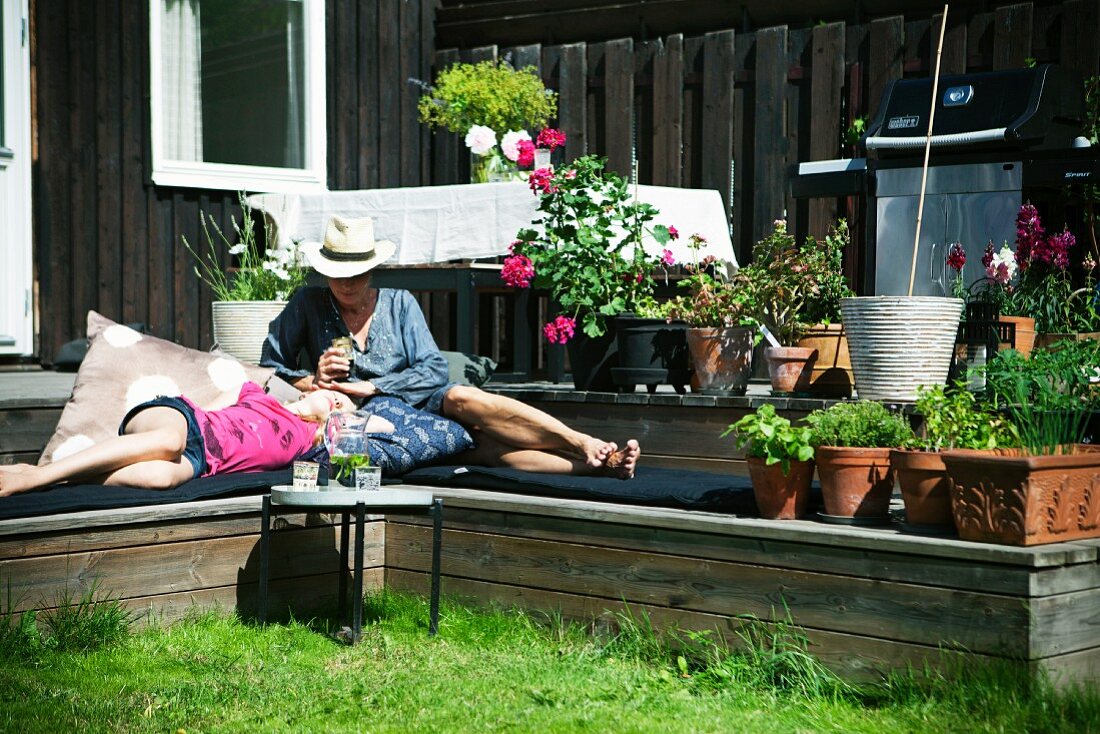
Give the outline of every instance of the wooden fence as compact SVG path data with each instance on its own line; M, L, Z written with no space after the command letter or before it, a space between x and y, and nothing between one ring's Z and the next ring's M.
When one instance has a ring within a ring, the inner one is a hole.
M798 162L835 158L854 153L843 141L852 121L874 114L885 84L894 77L930 75L941 16L919 21L894 15L857 26L840 22L796 29L780 26L744 33L724 29L691 38L678 34L643 43L627 38L602 42L438 50L434 57L437 70L452 62L509 56L515 66L533 65L560 96L558 125L567 133L566 159L587 153L607 155L611 168L627 175L636 167L640 183L718 189L728 209L738 258L745 261L753 245L784 212L796 234L821 236L835 216L859 216L855 202L792 200L789 179ZM990 11L949 16L942 62L943 74L986 71L1049 61L1061 63L1086 75L1097 75L1100 52L1100 1L1073 0L1057 5L1014 4ZM457 135L435 134L432 161L433 183L467 181L468 155ZM690 231L692 224L676 222L681 231ZM859 262L849 264L853 278Z

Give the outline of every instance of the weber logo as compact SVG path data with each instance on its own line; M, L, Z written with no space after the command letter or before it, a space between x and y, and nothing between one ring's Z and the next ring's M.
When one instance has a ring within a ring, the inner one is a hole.
M893 130L915 128L919 125L920 120L919 116L904 116L900 117L895 117L890 119L887 124L887 130Z

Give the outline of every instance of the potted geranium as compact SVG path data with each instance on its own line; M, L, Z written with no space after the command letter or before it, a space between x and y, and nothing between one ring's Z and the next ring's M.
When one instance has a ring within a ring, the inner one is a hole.
M810 490L814 468L814 449L810 443L810 429L804 426L795 428L788 419L777 414L773 405L765 404L728 427L722 436L733 434L737 447L748 449L747 461L758 509L762 517L769 519L796 519L804 515L810 499Z
M184 236L183 244L195 259L195 274L213 291L212 315L214 340L220 349L245 362L256 364L260 361L262 347L270 322L279 315L295 290L305 284L308 268L301 259L297 243L279 247L262 247L257 238L251 209L242 193L239 198L243 214L240 222L234 217L231 221L238 240L234 243L230 241L212 215L200 214L201 227L206 246L203 252L196 251ZM233 268L222 263L220 250L226 251L237 262ZM274 243L274 237L265 223L265 244Z
M706 243L702 235L692 234L688 245L693 254L693 263L683 265L687 275L680 281L680 287L687 289L690 294L676 297L669 305L668 316L685 321L689 326L686 336L694 370L693 385L704 394L744 394L751 376L753 347L758 339L756 316L757 308L752 283L738 273L727 263L708 256L701 259L697 256Z
M514 69L507 59L452 64L439 73L433 86L427 86L418 103L419 119L429 125L464 135L465 142L471 153L471 181L477 183L526 178L517 171L522 158L531 157L524 163L528 167L533 162L535 147L528 130L544 126L557 110L557 94L545 88L535 66ZM551 150L565 140L554 137L541 139L541 146Z
M562 313L542 328L549 342L567 345L577 390L613 390L610 370L613 366L614 334L610 332L610 320L623 312L636 312L640 304L652 299L654 285L652 274L661 262L641 245L646 234L662 247L672 239L665 225L650 225L658 213L653 206L633 199L626 179L605 169L605 158L587 155L560 169L539 168L530 175L530 186L540 197L537 215L529 229L520 230L503 265L502 278L510 287L532 287L548 291Z
M905 417L890 411L880 403L871 401L838 403L811 413L806 419L811 431L810 443L814 446L825 509L822 519L843 524L876 524L888 521L889 501L893 490L894 478L890 465L890 450L907 444L913 439L913 431Z

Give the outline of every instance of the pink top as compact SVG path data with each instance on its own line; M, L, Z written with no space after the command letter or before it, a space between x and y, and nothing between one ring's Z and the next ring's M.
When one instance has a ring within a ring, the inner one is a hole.
M316 424L306 421L290 412L275 399L268 395L255 382L247 382L242 385L236 404L225 408L207 412L196 406L188 398L183 398L192 408L204 441L205 455L208 466L203 476L208 476L233 472L267 471L284 468L311 448L317 428Z

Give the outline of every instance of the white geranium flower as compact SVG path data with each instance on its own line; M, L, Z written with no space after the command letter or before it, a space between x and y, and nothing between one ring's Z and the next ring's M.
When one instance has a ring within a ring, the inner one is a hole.
M526 130L519 131L508 131L503 137L501 141L501 149L506 158L514 162L518 161L519 155L518 143L524 140L531 141L531 136Z
M481 125L475 125L470 128L465 138L465 145L475 154L481 156L485 156L493 149L497 142L496 133L491 128Z

